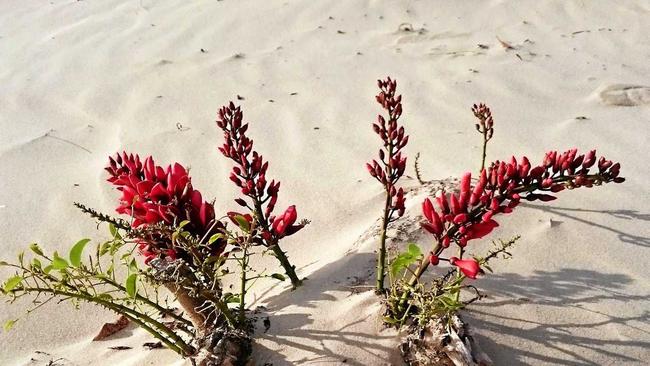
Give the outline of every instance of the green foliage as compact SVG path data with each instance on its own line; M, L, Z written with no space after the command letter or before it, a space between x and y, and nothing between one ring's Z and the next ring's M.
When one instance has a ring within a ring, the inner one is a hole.
M22 276L17 275L12 277L11 277L4 283L3 288L3 292L5 293L9 293L17 287L24 279Z
M155 281L149 281L149 286L145 287L138 286L138 281L141 276L150 278L150 274L140 271L135 260L133 248L114 225L110 223L111 240L97 243L94 254L89 256L89 263L83 263L81 258L91 239L81 239L71 247L67 260L57 252L47 255L38 244L34 243L28 247L35 257L27 259L23 253L18 254L18 261L14 263L2 262L2 265L15 269L17 273L2 284L2 292L12 302L19 298L30 295L35 295L32 308L27 310L28 314L42 305L56 298L62 301L70 301L76 306L82 301L97 304L126 316L161 340L170 348L182 354L188 354L193 348L176 333L183 332L190 337L194 334L189 327L192 323L184 318L175 314L172 309L160 304ZM164 314L173 318L179 324L173 329L157 320L157 314ZM129 274L125 282L119 281L114 274L116 265L125 268ZM8 332L18 319L13 319L4 322L4 328Z
M81 256L85 247L90 241L90 239L85 238L87 239L82 239L77 242L72 248L70 251L69 256L70 263L75 267L79 267L81 263Z
M420 249L418 245L411 242L408 246L407 251L398 254L398 256L391 262L390 267L390 271L393 278L397 277L397 275L406 269L417 261L422 259L422 254Z
M43 256L43 252L42 251L37 243L31 243L29 247L31 251L40 256Z
M420 282L418 276L418 280L413 286L404 278L408 276L397 276L415 264L419 267L428 260L428 256L423 256L418 246L414 244L409 244L407 251L398 254L391 264L391 273L393 277L391 284L391 290L387 295L386 303L388 308L388 313L384 318L384 323L398 327L412 320L422 325L435 318L445 318L457 312L469 304L483 297L474 286L465 284L467 278L455 269L451 269L443 275L426 282ZM513 246L520 237L516 236L507 241L499 239L493 242L493 248L483 257L475 257L481 267L491 271L488 264L491 260L499 257L510 258L509 248ZM473 297L468 300L462 300L459 295L461 291L471 290Z
M267 274L257 272L250 264L251 257L261 252L255 250L255 220L251 224L241 214L234 218L238 227L237 232L230 232L224 228L208 237L200 238L190 232L191 222L186 220L174 225L161 223L133 229L127 222L97 212L82 205L77 206L98 220L108 224L109 238L102 242L84 238L73 244L65 257L56 252L48 253L35 243L29 245L30 252L27 259L22 252L15 263L0 262L0 266L6 266L15 270L15 274L2 283L2 292L12 303L21 297L32 296L33 306L26 310L28 314L51 300L68 301L77 307L82 302L93 303L123 315L161 341L169 348L184 356L193 356L201 345L196 337L203 332L199 327L211 327L208 321L194 324L191 320L200 311L193 307L185 309L180 315L167 305L168 301L159 297L158 288L164 286L173 289L174 294L183 291L203 301L206 313L215 314L209 320L217 324L248 330L249 323L246 318L246 294L259 278L271 278L282 281L287 279L280 273ZM177 253L180 258L173 260L165 254L151 260L147 266L140 267L137 247L143 240L163 243ZM222 277L232 273L227 263L234 263L240 268L240 287L237 293L222 293ZM226 253L215 253L214 245L226 245ZM18 319L5 321L4 329L9 331ZM161 316L168 318L162 322Z
M137 274L133 273L128 276L126 280L125 287L127 293L130 297L135 298L137 291Z
M240 215L235 215L234 218L238 224L239 228L246 232L246 233L251 231L251 228L249 223L244 216Z
M58 252L54 252L54 257L51 264L53 269L62 270L68 268L69 266L68 262L63 258L59 256Z

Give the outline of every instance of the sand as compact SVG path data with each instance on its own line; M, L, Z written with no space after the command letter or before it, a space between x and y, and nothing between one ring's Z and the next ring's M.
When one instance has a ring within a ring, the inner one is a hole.
M283 243L300 274L309 278L304 287L292 292L286 284L262 283L256 288L254 307L265 305L272 324L267 333L259 326L254 357L257 365L399 365L397 332L382 329L376 296L359 285L372 284L375 241L368 233L381 213L382 189L364 170L364 163L374 156L379 141L369 127L379 110L374 100L377 78L393 75L404 98L404 123L412 138L406 151L411 159L420 151L422 171L427 179L441 179L477 169L481 147L470 107L481 100L491 105L495 120L495 136L487 151L491 160L526 154L535 162L549 149L592 148L621 163L626 183L563 193L551 204L526 204L514 215L502 218L496 236L523 235L512 259L494 264L495 274L475 281L490 297L464 312L484 349L498 365L578 365L647 364L650 353L650 224L649 155L650 91L650 5L645 1L474 1L452 2L422 1L112 1L23 1L0 2L0 259L10 259L31 242L63 251L82 237L104 238L108 235L71 205L75 200L112 213L118 194L106 184L103 169L108 155L123 149L155 157L160 163L178 161L191 166L194 184L223 211L234 209L235 187L226 179L230 164L215 151L221 139L214 123L218 107L239 95L257 147L271 162L270 175L283 181L279 206L297 204L299 215L313 221L309 227ZM11 332L0 334L0 365L43 365L60 358L58 365L183 365L183 361L167 350L144 351L141 344L152 339L145 332L131 328L102 343L90 341L104 322L115 320L115 315L89 305L76 310L69 304L47 307L19 321ZM28 302L0 306L2 320L20 316ZM408 215L416 215L426 189L409 195ZM120 345L134 347L121 352L108 348Z

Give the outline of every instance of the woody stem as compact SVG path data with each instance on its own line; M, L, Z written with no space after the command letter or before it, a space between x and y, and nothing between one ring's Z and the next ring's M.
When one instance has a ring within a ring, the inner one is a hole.
M302 285L302 280L297 277L295 270L295 266L291 265L287 257L285 252L281 249L277 243L271 247L276 258L277 258L284 269L286 274L290 279L294 289L301 285Z
M384 291L385 266L386 260L386 240L388 223L389 219L389 215L391 199L390 192L386 191L386 200L384 210L384 215L382 221L382 226L380 234L380 247L378 253L377 268L376 291L378 293L383 293Z
M486 149L488 141L487 134L487 129L484 129L483 134L483 138L482 155L481 168L479 172L483 170L484 170L485 166L486 154Z

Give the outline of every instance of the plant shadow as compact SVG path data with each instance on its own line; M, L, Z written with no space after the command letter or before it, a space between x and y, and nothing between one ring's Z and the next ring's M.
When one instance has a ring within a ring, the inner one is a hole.
M626 293L633 283L632 278L621 274L607 274L595 271L576 269L563 269L556 271L536 271L530 276L524 276L514 273L492 275L481 281L481 286L491 299L473 303L463 315L475 331L483 349L499 365L551 364L576 366L627 363L645 364L650 356L650 312L647 306L650 294L639 295Z
M393 333L366 332L369 327L368 322L377 323L376 313L361 313L365 310L353 309L354 304L370 299L370 304L377 304L378 298L372 293L371 278L374 274L374 263L377 257L372 253L350 253L343 258L328 264L310 274L304 285L293 291L288 290L264 300L266 310L258 314L258 318L269 317L270 323L267 331L257 323L253 356L257 365L283 366L307 364L340 364L360 366L368 365L367 360L373 359L378 362L370 364L402 364L397 347L398 337ZM332 312L345 312L346 309L357 313L347 317L341 313L340 325L332 325ZM300 358L288 360L286 355L293 355ZM345 349L355 349L351 354L345 354ZM282 354L277 350L282 349Z
M622 242L650 248L650 237L641 236L619 230L616 225L604 225L589 220L582 217L585 213L590 215L594 214L607 215L619 220L633 220L650 221L650 213L641 213L635 210L592 210L579 208L575 208L552 206L527 203L522 203L521 206L535 209L586 224L596 228L608 231L617 235L618 239ZM580 216L575 214L581 214Z

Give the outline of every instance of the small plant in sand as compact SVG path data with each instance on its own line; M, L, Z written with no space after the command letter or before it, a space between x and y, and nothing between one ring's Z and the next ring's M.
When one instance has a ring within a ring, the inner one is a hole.
M251 214L228 213L218 218L213 203L204 200L203 195L193 187L188 169L177 163L164 167L156 165L152 157L141 160L138 155L123 153L109 159L108 179L121 193L120 202L116 211L128 217L128 221L100 213L81 204L75 204L84 212L109 226L110 240L97 242L91 252L85 249L92 240L84 239L73 245L68 254L46 253L38 244L32 244L30 259L22 252L15 263L0 263L16 272L2 284L2 292L12 302L22 297L31 296L33 305L28 314L51 300L94 303L117 313L146 330L169 348L199 365L244 365L251 352L251 323L246 316L246 295L257 280L265 277L285 280L284 274L255 270L251 264L255 257L270 250L278 259L295 287L300 283L284 252L279 249L279 240L301 229L306 222L295 224L297 217L295 206L290 206L281 216L269 216L277 199L280 182L267 184L264 177L269 165L256 152L251 153L253 143L244 136L248 125L242 123L242 111L232 104L219 110L218 126L224 130L226 144L219 150L240 164L231 178L241 186L243 193L252 199ZM237 276L238 292L224 292L223 282L228 276ZM165 287L182 309L175 309L158 291ZM4 326L8 330L17 320L9 320ZM236 199L243 206L249 207L242 199Z
M482 360L465 344L469 339L457 314L459 310L482 297L477 288L467 281L475 279L486 270L491 271L489 264L495 258L510 256L509 250L520 237L515 236L509 240L493 240L493 249L482 255L468 253L468 243L487 237L498 225L496 219L502 215L510 214L522 200L547 202L556 199L557 193L582 187L593 187L612 182L622 183L625 178L619 177L620 165L603 157L597 158L595 149L579 155L576 148L564 152L548 151L538 165L532 165L527 157L511 158L507 161L496 161L485 167L486 147L493 134L493 119L489 108L484 103L472 108L479 121L476 128L483 137L481 170L477 179L473 181L470 172L463 174L458 187L451 192L439 191L433 199L427 198L422 203L423 220L421 227L433 237L432 245L424 246L411 243L404 252L397 253L388 266L390 277L390 288L385 297L386 310L385 323L398 326L409 325L413 331L401 348L406 362L413 365L442 364L451 360L455 365L474 364ZM438 275L426 270L447 264L447 270ZM373 176L384 177L376 164L368 167ZM460 295L466 290L473 296L464 300ZM386 226L384 224L380 239L384 244ZM382 182L395 182L381 178ZM391 207L388 199L385 207ZM399 197L403 204L403 193Z

